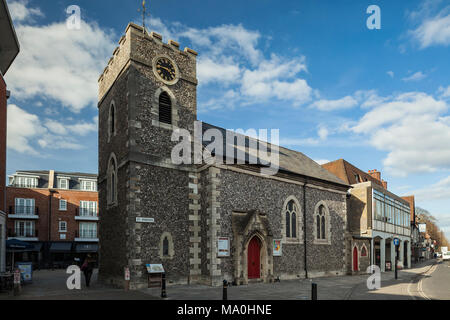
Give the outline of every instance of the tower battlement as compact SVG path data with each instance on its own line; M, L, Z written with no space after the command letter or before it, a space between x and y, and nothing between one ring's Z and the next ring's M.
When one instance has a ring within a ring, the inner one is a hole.
M174 60L182 60L191 59L195 61L198 53L194 50L185 46L184 50L180 50L180 44L173 40L169 39L167 43L163 43L163 36L155 32L144 31L143 27L133 23L129 23L123 35L118 42L119 46L114 49L112 56L109 60L107 65L98 79L99 87L99 103L112 85L114 81L126 68L131 60L149 65L151 66L151 61L145 61L145 56L144 52L138 50L140 45L150 49L150 47L158 47L158 50L165 49ZM197 83L196 76L194 73L190 78L186 80ZM179 55L180 58L173 57L172 55ZM143 40L146 43L142 44Z

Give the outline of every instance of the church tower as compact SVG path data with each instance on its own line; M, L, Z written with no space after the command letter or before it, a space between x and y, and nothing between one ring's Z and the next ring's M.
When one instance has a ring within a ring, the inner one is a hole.
M171 141L172 131L177 128L187 129L192 133L196 116L196 52L188 48L181 51L177 42L170 40L165 44L161 35L153 32L149 34L143 27L130 23L126 30L99 80L99 207L101 214L99 233L100 240L99 279L108 284L123 286L124 268L129 268L131 276L131 289L146 286L147 278L145 264L163 264L168 278L175 282L186 283L199 274L199 243L195 244L195 226L190 221L190 217L198 204L190 185L198 179L188 166L174 166L171 161L171 149L178 143Z

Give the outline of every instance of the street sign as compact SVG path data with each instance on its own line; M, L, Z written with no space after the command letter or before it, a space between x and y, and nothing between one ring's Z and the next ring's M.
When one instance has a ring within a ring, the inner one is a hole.
M394 245L397 246L398 246L400 242L398 238L394 238L393 242L394 240Z
M153 223L155 222L154 218L137 217L136 217L136 222L145 223Z

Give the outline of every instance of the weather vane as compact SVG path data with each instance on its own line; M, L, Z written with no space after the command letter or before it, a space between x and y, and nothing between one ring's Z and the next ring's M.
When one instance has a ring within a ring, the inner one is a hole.
M139 12L143 11L142 12L142 19L143 33L145 34L146 31L145 26L145 19L147 15L146 12L146 1L144 0L142 2L142 9L138 9Z

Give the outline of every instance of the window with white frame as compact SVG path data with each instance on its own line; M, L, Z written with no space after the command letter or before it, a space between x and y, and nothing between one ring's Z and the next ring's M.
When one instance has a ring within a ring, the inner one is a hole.
M97 202L93 201L80 201L80 216L89 217L96 217L97 215Z
M36 188L38 183L38 178L34 177L18 176L15 177L14 186L18 187L31 188Z
M94 180L81 180L81 190L86 191L97 191L97 182Z
M35 236L34 227L34 221L15 221L15 236L18 237L33 237Z
M59 210L62 211L66 211L67 209L67 200L63 199L60 199L59 202Z
M34 199L16 198L15 199L15 214L22 215L34 215L35 213L35 201Z
M82 238L89 239L93 239L97 238L97 223L83 222L79 224L79 237Z
M59 221L59 232L67 232L67 222L65 221Z
M61 189L69 189L69 179L67 178L58 178L58 188Z

